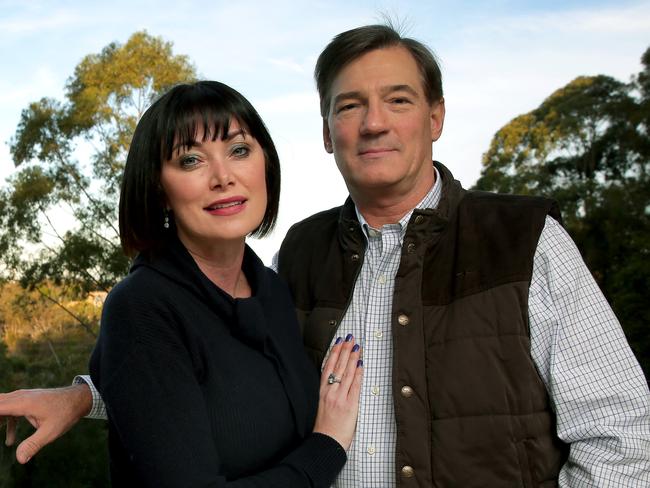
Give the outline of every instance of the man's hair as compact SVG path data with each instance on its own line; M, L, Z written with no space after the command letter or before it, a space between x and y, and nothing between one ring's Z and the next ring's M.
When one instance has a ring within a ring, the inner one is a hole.
M253 232L252 236L261 237L269 233L274 226L278 215L280 188L280 169L279 158L273 142L261 118L249 101L238 92L225 84L214 81L200 81L195 83L177 85L163 95L144 113L135 130L127 158L122 180L119 207L119 224L121 244L125 254L131 256L138 252L156 251L164 246L176 229L171 218L171 228L164 230L163 223L165 216L165 198L160 179L162 162L171 158L175 146L190 147L198 134L202 134L204 140L226 139L233 119L237 121L245 133L256 139L264 152L267 199L267 207L261 223Z
M430 49L420 42L411 38L404 37L393 27L386 25L368 25L343 32L334 37L322 52L317 61L314 74L320 98L320 108L322 117L326 118L330 110L331 96L331 88L335 78L345 66L368 52L383 48L402 47L408 50L413 57L421 73L424 90L428 101L431 104L442 99L443 95L441 70L435 56Z

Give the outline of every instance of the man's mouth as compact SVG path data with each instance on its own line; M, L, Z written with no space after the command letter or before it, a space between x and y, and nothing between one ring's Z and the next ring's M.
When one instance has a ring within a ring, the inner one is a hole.
M381 155L389 153L393 151L393 149L392 148L384 147L380 147L376 148L371 148L363 149L358 153L362 156L366 156Z

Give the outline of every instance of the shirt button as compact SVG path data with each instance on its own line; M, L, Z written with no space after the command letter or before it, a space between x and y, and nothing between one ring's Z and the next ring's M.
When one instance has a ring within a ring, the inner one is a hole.
M379 392L380 390L378 386L373 386L371 389L371 391L372 395L377 396L379 395Z
M384 284L385 284L387 280L386 279L385 274L384 276L383 274L378 277L378 282L383 285Z
M410 466L406 465L402 467L401 472L402 476L405 478L410 478L414 476L414 469Z
M414 220L415 224L419 224L423 222L424 218L422 215L417 215Z
M398 317L398 323L403 326L405 326L409 324L410 320L408 316L404 314L400 314Z
M405 386L401 388L401 395L405 398L410 398L413 394L414 393L413 389L409 386Z
M380 339L381 338L383 337L383 332L380 330L376 330L374 334L376 338Z
M376 453L376 448L374 446L370 445L367 449L367 453L372 456L373 455Z

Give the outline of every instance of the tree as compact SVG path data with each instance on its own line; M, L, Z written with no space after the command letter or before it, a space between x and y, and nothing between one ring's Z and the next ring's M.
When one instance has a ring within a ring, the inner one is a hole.
M136 32L125 44L111 43L99 53L86 56L78 65L65 87L65 101L43 98L23 110L16 132L10 142L10 149L15 164L19 169L0 192L0 273L46 294L43 284L48 279L77 291L107 290L127 272L128 261L120 252L117 225L117 203L120 179L132 133L140 116L157 95L174 84L195 79L195 71L187 57L173 54L171 44L144 32Z
M650 281L650 47L641 58L643 69L628 84L603 75L577 78L552 94L537 109L515 118L496 133L483 159L483 170L474 188L509 193L545 195L556 199L560 205L566 229L573 237L596 280L613 307L646 374L650 378L650 308L646 298Z

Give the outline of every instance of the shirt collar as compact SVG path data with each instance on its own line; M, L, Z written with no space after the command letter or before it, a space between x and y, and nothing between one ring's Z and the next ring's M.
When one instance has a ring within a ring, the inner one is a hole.
M402 235L406 232L407 226L412 214L415 209L423 209L428 208L435 209L438 205L441 197L442 185L441 176L437 169L434 165L435 181L431 188L419 203L402 217L397 224L400 228ZM355 211L358 220L364 230L364 235L367 237L379 235L374 233L380 232L380 230L371 228L355 204Z

